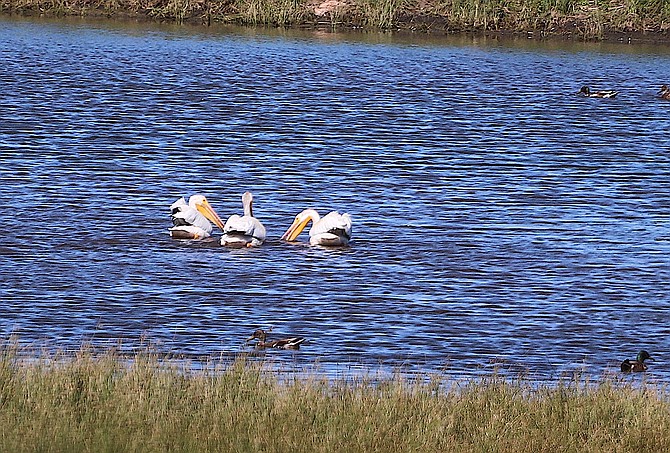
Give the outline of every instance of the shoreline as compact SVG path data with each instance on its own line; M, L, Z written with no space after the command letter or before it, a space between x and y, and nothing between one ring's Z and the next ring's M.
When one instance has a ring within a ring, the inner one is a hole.
M670 446L670 424L667 387L621 378L597 382L563 381L552 387L530 385L522 379L510 382L494 375L453 385L436 375L406 378L395 375L378 379L368 376L328 381L315 375L280 377L264 366L241 359L197 372L182 364L162 361L153 355L138 354L130 363L114 354L98 356L85 349L69 360L57 355L22 364L11 345L0 353L0 384L3 408L0 447L5 451L271 451L275 452L404 451L524 451L667 451Z
M151 23L199 25L232 25L339 32L354 31L436 35L453 35L466 34L499 38L520 38L542 40L660 44L670 43L670 11L656 11L654 15L639 6L635 9L620 11L624 8L590 7L587 0L572 0L573 7L569 10L543 9L532 0L509 0L510 6L491 7L485 12L479 12L481 0L420 0L298 0L111 0L105 1L75 0L71 3L60 0L0 0L0 13L4 16L61 18L74 17L97 19L130 20ZM497 4L498 0L486 0Z

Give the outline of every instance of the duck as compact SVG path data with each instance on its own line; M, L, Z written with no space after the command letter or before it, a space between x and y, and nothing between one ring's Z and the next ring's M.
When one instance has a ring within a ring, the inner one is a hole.
M260 246L266 240L266 230L264 226L253 214L253 197L252 193L247 191L243 194L242 200L244 216L240 216L236 214L230 216L222 228L224 233L220 241L221 245L232 247L251 247Z
M273 348L291 350L298 350L302 344L307 340L302 337L293 337L271 341L267 341L267 332L271 332L271 328L266 332L264 329L258 329L245 341L248 343L258 338L258 342L254 346L260 349L269 348Z
M580 90L577 94L581 94L586 97L599 98L614 98L620 92L613 90L609 90L591 91L588 86L582 86Z
M642 350L637 354L636 360L632 360L626 359L621 363L621 372L643 372L647 370L648 366L643 362L646 360L654 360L647 351Z
M666 85L662 85L660 91L658 92L659 96L663 99L670 100L670 88Z

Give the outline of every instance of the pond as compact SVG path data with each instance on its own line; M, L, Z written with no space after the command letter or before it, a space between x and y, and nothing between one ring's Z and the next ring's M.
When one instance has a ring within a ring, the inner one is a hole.
M443 373L458 378L497 372L547 381L576 372L599 376L617 371L621 360L645 348L655 358L646 377L668 382L670 255L670 140L668 133L670 102L656 96L670 71L670 47L453 37L184 27L97 21L20 19L0 18L0 195L4 228L0 241L1 315L4 338L16 335L21 343L68 350L87 343L103 347L119 343L129 351L148 342L158 350L190 357L227 357L254 350L244 342L256 328L272 329L270 337L300 335L308 339L299 351L270 350L257 354L287 368L315 366L326 374L370 368ZM241 194L254 193L254 211L269 233L264 246L250 249L221 248L217 228L211 241L177 241L170 238L170 205L180 197L203 193L223 218L242 212ZM354 221L349 248L309 247L306 231L295 244L279 240L297 213L306 208L349 213ZM575 95L581 86L621 91L615 99L591 99Z

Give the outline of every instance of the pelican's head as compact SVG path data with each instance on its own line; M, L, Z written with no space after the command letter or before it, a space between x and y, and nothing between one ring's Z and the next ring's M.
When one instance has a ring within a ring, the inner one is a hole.
M194 195L189 198L189 205L195 209L203 215L209 220L215 224L223 231L224 225L221 219L214 209L203 195Z
M295 218L292 224L284 234L281 238L281 240L294 241L304 229L311 220L314 223L318 222L320 218L319 214L313 209L306 209L299 213Z
M244 215L247 216L253 217L253 210L252 206L253 200L253 196L251 192L248 191L244 193L242 197L242 201L244 209Z

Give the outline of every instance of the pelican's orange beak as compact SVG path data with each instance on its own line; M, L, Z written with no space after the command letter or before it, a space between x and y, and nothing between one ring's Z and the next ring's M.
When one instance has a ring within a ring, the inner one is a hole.
M280 240L294 241L304 229L309 221L312 220L308 217L297 216L292 224L282 236Z
M201 203L196 204L196 209L202 214L209 220L215 224L223 231L224 227L224 224L219 216L212 206L209 203L205 198Z

